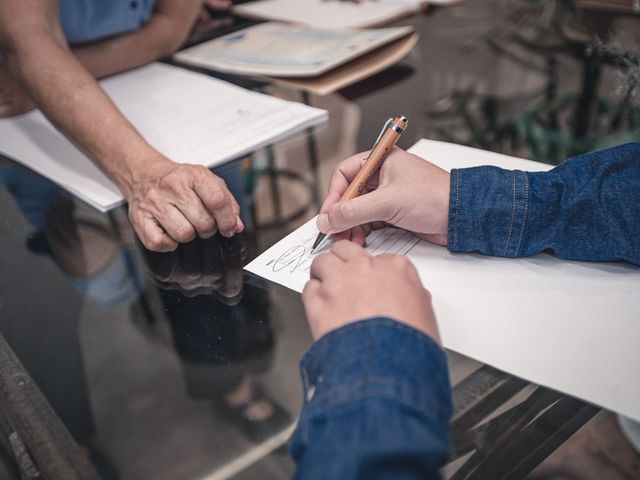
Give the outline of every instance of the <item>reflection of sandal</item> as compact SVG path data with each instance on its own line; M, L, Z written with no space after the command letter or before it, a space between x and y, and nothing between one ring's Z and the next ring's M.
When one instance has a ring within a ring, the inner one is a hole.
M260 442L264 441L280 432L290 424L291 419L285 410L272 400L268 398L260 387L253 386L249 397L244 401L234 406L223 399L217 400L215 403L216 410L224 414L225 418L235 424L247 437L256 442ZM271 410L265 418L256 418L251 415L251 411L261 403L267 403Z

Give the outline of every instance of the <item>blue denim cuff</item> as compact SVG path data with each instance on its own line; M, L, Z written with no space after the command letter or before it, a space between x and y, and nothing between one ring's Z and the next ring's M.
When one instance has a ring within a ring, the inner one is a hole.
M314 416L343 404L369 397L386 398L402 403L442 422L447 422L451 414L451 394L445 353L431 338L421 332L389 318L377 317L359 321L328 333L312 346L301 359L300 366L304 389L305 402L303 416Z
M529 206L529 180L527 172L516 170L512 171L490 166L451 170L448 236L448 249L453 252L479 252L489 255L512 257L520 256Z

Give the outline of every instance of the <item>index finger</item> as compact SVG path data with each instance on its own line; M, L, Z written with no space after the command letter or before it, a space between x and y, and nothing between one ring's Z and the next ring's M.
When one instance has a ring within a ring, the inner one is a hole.
M368 152L362 152L347 159L338 164L334 170L331 177L328 194L320 210L321 213L326 213L331 206L340 200L342 195L359 171L362 165L366 160Z
M194 190L205 206L214 217L220 232L225 236L230 237L235 233L239 220L239 207L232 195L228 190L224 181L211 172L207 170L207 172L194 182Z

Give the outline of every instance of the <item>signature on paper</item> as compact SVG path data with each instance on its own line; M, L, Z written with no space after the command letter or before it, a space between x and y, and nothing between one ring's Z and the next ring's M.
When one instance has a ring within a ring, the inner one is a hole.
M266 265L271 266L272 272L278 272L287 269L291 273L298 271L309 271L311 263L311 256L310 258L311 247L305 246L305 244L300 244L290 248L281 254L277 259L270 262Z

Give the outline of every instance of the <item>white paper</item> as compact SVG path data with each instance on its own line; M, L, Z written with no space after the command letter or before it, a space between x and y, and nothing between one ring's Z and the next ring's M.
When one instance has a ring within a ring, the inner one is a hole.
M262 0L240 5L233 7L234 14L268 20L273 20L310 25L318 27L337 28L364 28L389 22L407 14L418 12L423 2L419 0L386 0L368 1L357 3L334 0Z
M346 30L322 29L305 26L273 22L268 22L249 27L195 46L175 54L174 59L183 63L235 74L272 76L303 77L319 75L373 50L409 34L414 30L410 27L364 30Z
M413 242L406 237L395 237L396 243L388 247L408 256L417 268L423 283L431 292L443 342L446 347L520 377L580 398L640 421L640 280L640 268L625 263L598 263L565 261L547 254L518 259L497 258L473 254L452 254L447 249L421 241ZM314 219L269 249L246 267L248 271L301 292L308 278L310 244L317 233ZM543 164L447 143L421 140L410 151L446 169L468 167L489 164L505 168L544 171L551 167ZM369 249L374 245L368 237Z
M176 162L199 164L212 167L240 157L283 137L326 120L328 112L298 103L290 102L247 90L219 80L161 63L155 63L99 82L118 107L151 145ZM123 197L115 185L82 153L50 124L41 112L35 111L21 116L0 120L0 152L50 179L101 211L106 211L123 202Z

